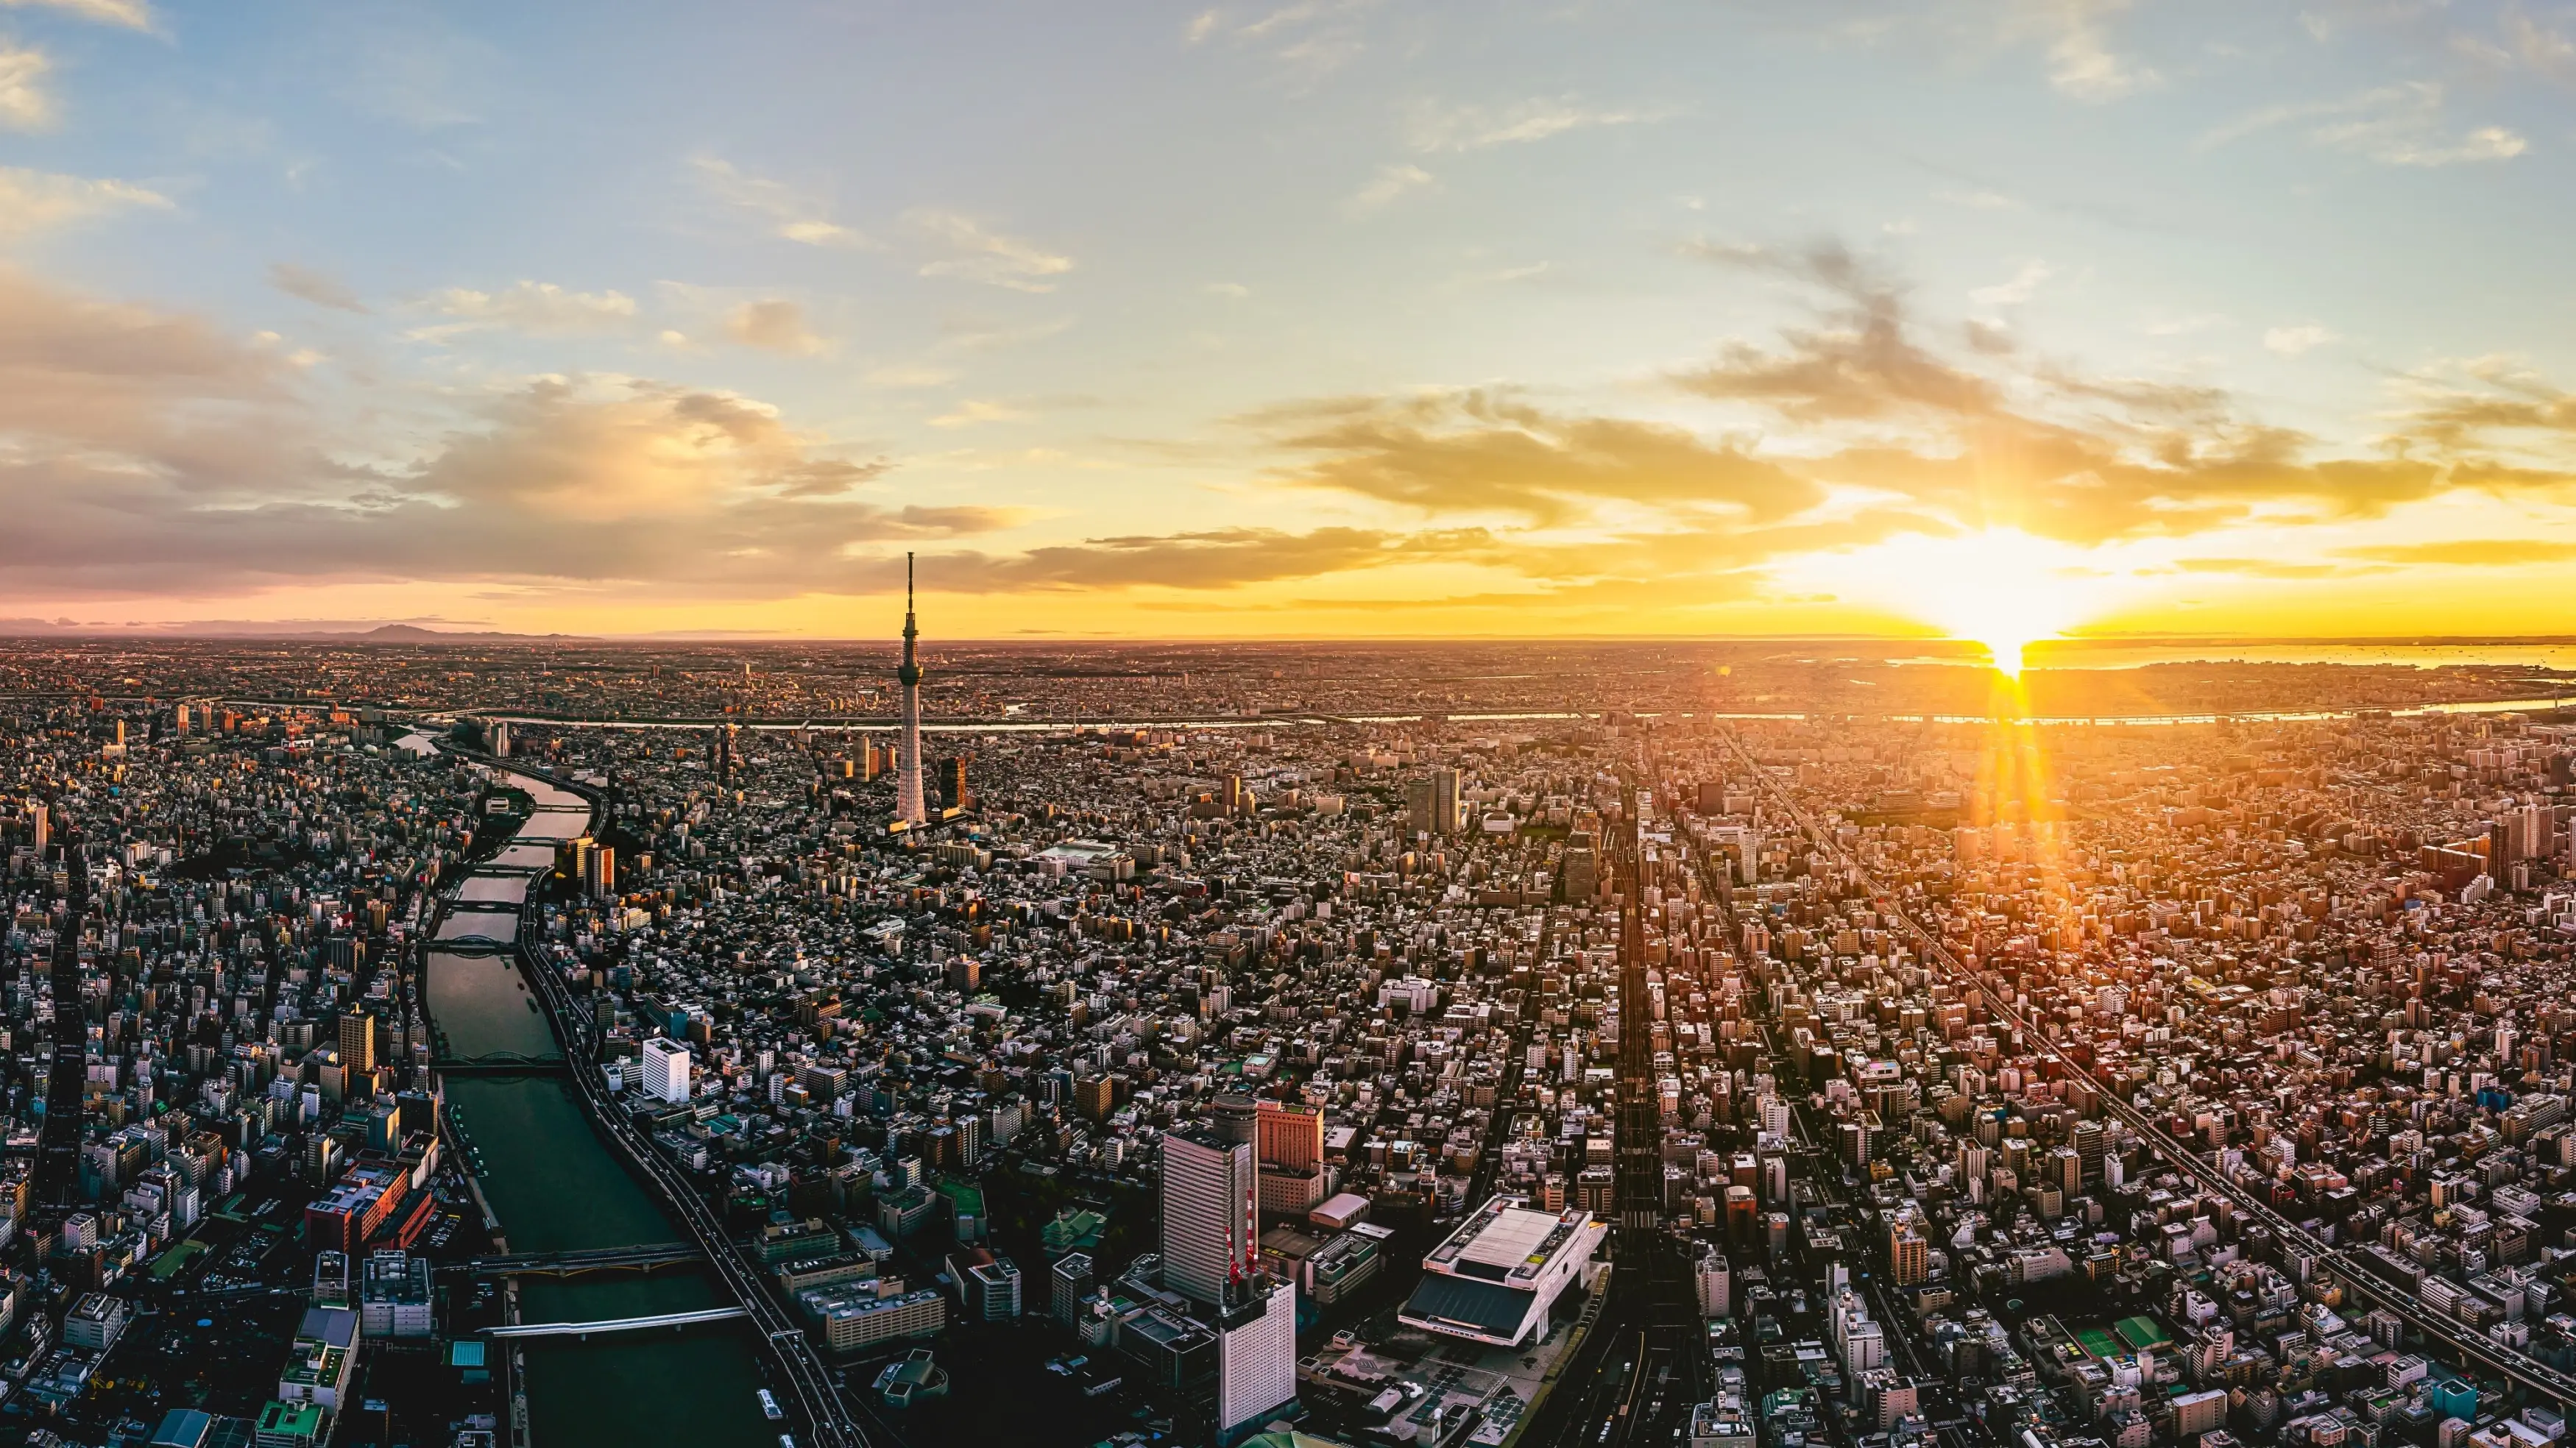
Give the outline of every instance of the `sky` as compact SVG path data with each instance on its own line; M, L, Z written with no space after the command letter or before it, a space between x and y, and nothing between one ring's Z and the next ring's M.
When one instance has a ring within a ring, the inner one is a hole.
M2317 637L2576 633L2576 280L2576 5L2422 0L1993 0L1116 3L372 3L368 0L0 0L0 616L94 624L295 620L580 633L878 637L899 626L905 553L916 554L925 633L956 638L2175 633Z

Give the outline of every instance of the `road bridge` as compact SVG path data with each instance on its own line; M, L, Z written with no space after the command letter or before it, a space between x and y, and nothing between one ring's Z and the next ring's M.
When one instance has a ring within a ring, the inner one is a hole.
M563 1074L569 1070L568 1064L562 1055L554 1053L530 1054L506 1051L497 1051L474 1057L441 1059L433 1062L432 1071L441 1077L518 1076Z
M747 1316L745 1309L737 1305L658 1315L585 1322L499 1325L479 1329L482 1335L491 1338L525 1338L566 1336L585 1337L647 1330L664 1327L679 1328L698 1324L733 1320Z
M600 1250L500 1255L477 1258L440 1267L442 1275L490 1279L524 1276L567 1277L602 1271L652 1271L667 1267L703 1264L704 1253L693 1244L672 1242Z

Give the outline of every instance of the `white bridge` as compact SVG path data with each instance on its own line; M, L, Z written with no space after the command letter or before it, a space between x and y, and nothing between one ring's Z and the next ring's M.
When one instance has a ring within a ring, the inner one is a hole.
M608 1320L495 1326L481 1329L482 1335L492 1338L521 1338L555 1336L580 1336L637 1331L660 1327L676 1327L741 1318L747 1315L743 1307L735 1305L684 1312Z

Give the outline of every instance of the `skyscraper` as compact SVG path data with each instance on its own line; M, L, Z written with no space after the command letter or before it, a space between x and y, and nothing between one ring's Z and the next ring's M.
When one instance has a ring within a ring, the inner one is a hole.
M1224 1303L1228 1285L1251 1275L1257 1260L1257 1176L1252 1132L1223 1133L1200 1126L1170 1132L1162 1140L1161 1234L1164 1286L1206 1307Z
M1324 1118L1320 1112L1302 1105L1290 1106L1265 1098L1258 1103L1256 1149L1262 1210L1267 1213L1301 1215L1319 1203L1330 1188L1331 1178L1323 1166Z
M1264 1098L1257 1105L1257 1156L1263 1164L1301 1170L1320 1164L1323 1153L1324 1118L1320 1112L1304 1105L1292 1106Z
M1436 768L1428 776L1409 782L1407 789L1407 828L1414 833L1445 835L1457 833L1461 824L1461 775L1455 768Z
M922 674L916 655L917 626L913 605L913 557L907 552L907 606L903 632L903 657L897 676L902 690L896 812L902 822L916 826L927 822L919 692Z
M1296 1398L1295 1289L1291 1283L1263 1275L1236 1285L1226 1309L1218 1316L1219 1352L1216 1414L1219 1443L1232 1443L1260 1428Z
M339 1055L343 1067L350 1072L371 1071L376 1063L376 1037L374 1016L364 1011L352 1011L341 1016L339 1023Z

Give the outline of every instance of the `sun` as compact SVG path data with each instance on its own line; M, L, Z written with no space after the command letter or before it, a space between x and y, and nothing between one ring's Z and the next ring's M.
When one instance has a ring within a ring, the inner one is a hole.
M2030 644L2057 637L2100 610L2101 573L2085 565L2083 552L2008 528L1945 537L1901 540L1854 557L1867 567L1871 590L1895 610L1937 627L1950 637L1984 645L1999 673L2018 679Z

